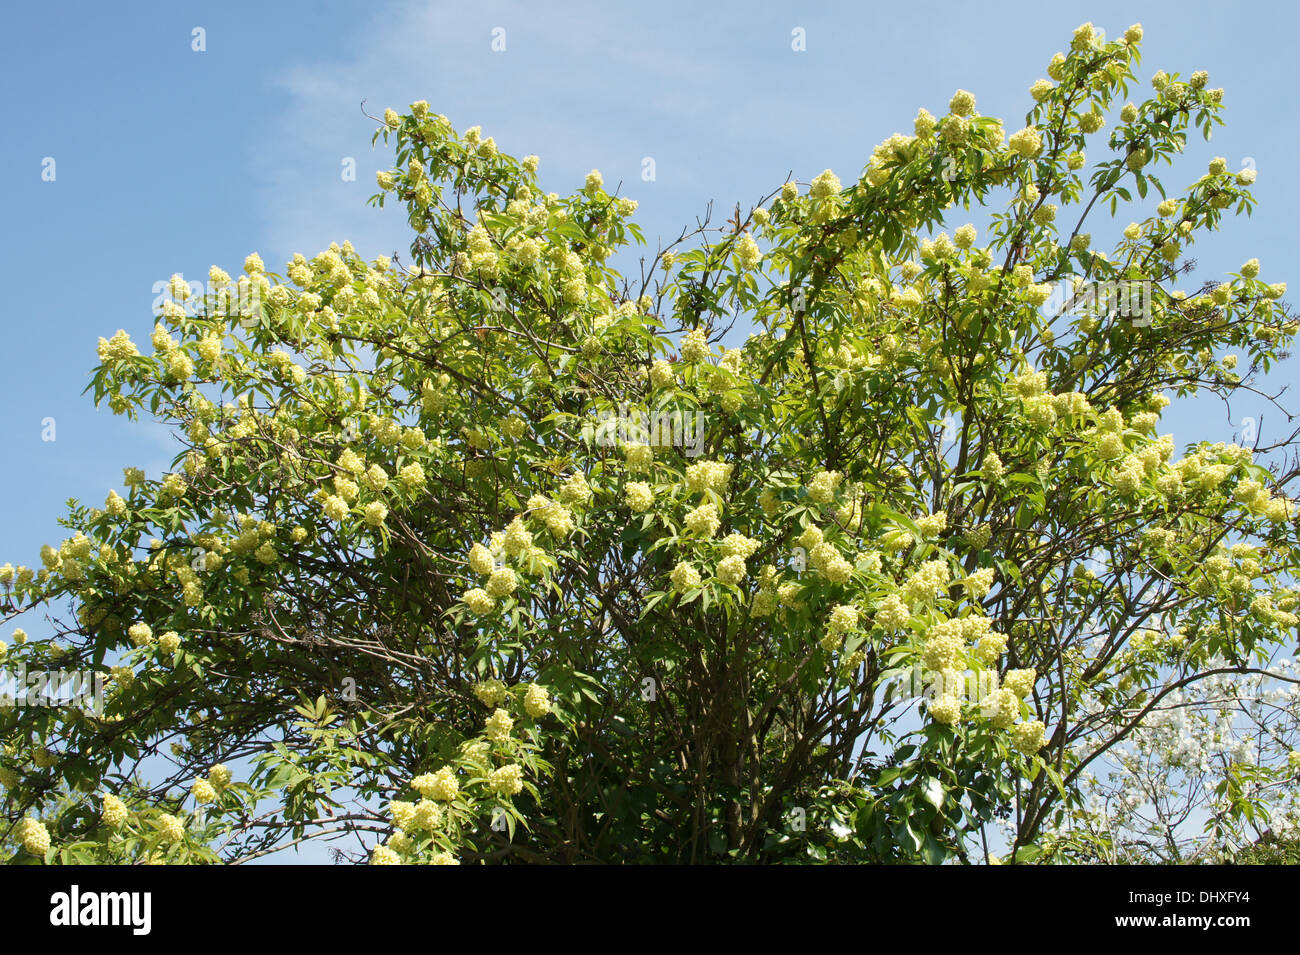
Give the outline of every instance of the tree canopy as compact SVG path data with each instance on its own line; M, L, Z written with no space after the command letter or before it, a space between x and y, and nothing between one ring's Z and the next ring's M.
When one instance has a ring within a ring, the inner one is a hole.
M65 542L42 549L40 568L0 567L4 620L49 613L50 635L0 644L10 670L102 674L103 708L18 704L0 710L0 831L17 862L245 861L307 840L324 840L345 859L383 863L590 862L1030 861L1152 857L1098 818L1093 781L1106 759L1212 686L1300 676L1276 665L1297 630L1293 439L1262 449L1160 436L1165 407L1205 391L1230 399L1283 358L1298 326L1255 258L1222 279L1179 290L1190 250L1228 216L1251 212L1253 174L1216 159L1179 189L1163 182L1188 140L1221 123L1222 95L1201 72L1138 81L1140 26L1111 41L1086 23L1030 90L1031 110L1011 135L965 91L880 144L847 188L830 170L651 247L635 223L636 201L608 193L598 171L567 196L542 189L538 157L508 157L476 127L459 132L424 101L382 116L374 139L393 155L372 202L404 206L412 233L409 257L365 259L347 242L273 272L253 253L237 280L215 265L203 285L174 276L145 355L124 330L102 340L88 391L116 413L165 421L182 445L170 474L130 469L100 507L70 506ZM1206 763L1210 843L1239 849L1294 812L1295 705L1281 703L1253 752Z

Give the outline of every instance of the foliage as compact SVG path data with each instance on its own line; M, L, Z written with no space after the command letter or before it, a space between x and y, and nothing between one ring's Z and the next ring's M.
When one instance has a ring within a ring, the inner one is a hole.
M1222 91L1160 72L1147 99L1133 93L1140 27L1111 42L1085 24L1037 84L1025 127L1010 135L960 90L942 117L920 111L913 136L891 136L847 189L828 169L805 187L792 181L720 227L705 223L623 273L613 266L644 242L631 200L608 194L597 171L567 197L541 191L536 157L510 158L476 128L459 133L424 103L386 113L376 137L395 150L374 201L403 203L414 235L409 262L364 259L346 242L273 273L253 254L238 281L214 266L206 290L174 278L146 356L122 333L102 341L89 392L118 413L166 421L183 444L173 472L154 479L132 471L101 508L70 507L68 541L42 552L43 570L4 568L4 618L67 605L75 616L7 653L29 669L93 670L110 676L103 714L29 705L3 710L3 827L19 861L243 861L306 839L339 841L341 857L386 862L982 861L1005 821L1011 860L1085 858L1089 773L1175 698L1215 676L1261 674L1294 638L1296 535L1288 468L1233 444L1176 445L1155 432L1169 400L1246 390L1283 355L1297 327L1253 259L1223 282L1178 292L1188 249L1228 214L1251 212L1250 172L1231 173L1222 159L1178 193L1156 173L1220 120ZM1217 817L1226 841L1263 812L1289 770L1282 751L1245 763L1254 781ZM1163 199L1098 252L1084 223ZM973 208L988 219L986 243L962 221ZM738 347L719 347L733 327L753 331ZM1116 294L1146 303L1116 316Z

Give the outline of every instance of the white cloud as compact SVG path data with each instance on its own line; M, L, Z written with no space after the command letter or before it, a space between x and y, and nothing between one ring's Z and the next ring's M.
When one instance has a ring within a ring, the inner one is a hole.
M333 241L351 240L364 255L405 251L409 233L399 207L379 213L364 203L374 191L374 171L390 164L382 142L371 150L372 116L423 98L460 128L479 124L507 153L541 155L543 183L558 192L576 188L593 165L645 206L685 191L692 206L713 195L730 202L730 182L709 183L704 164L714 167L727 142L761 135L754 111L793 98L763 95L743 113L735 109L748 79L721 59L701 59L686 48L681 25L666 26L652 8L632 14L594 4L567 5L561 13L518 2L488 3L467 13L462 3L400 3L381 8L357 29L351 47L334 60L290 65L273 79L287 99L287 108L268 125L252 159L253 174L261 184L265 220L261 246L273 262L299 251L311 255ZM639 180L643 156L655 155L661 180L653 187ZM346 182L339 176L344 156L356 159L356 182ZM505 29L506 52L492 52L493 28Z

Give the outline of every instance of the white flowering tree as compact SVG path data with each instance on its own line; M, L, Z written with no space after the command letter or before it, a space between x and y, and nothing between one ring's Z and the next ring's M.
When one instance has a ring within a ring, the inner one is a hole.
M1097 763L1097 771L1082 774L1085 803L1063 826L1050 827L1052 851L1063 858L1110 863L1149 863L1176 864L1235 861L1256 856L1293 854L1300 845L1300 788L1294 784L1300 769L1300 663L1283 659L1267 674L1221 673L1169 693L1140 726Z
M1140 27L1111 42L1085 24L1034 85L1027 123L1010 136L964 92L877 147L860 181L791 182L721 226L706 224L620 272L642 242L631 200L608 194L597 171L567 197L542 191L536 157L509 158L475 128L458 133L425 103L386 113L376 137L396 151L375 201L403 203L414 235L409 260L364 259L346 242L272 274L254 253L237 281L215 266L203 295L176 277L145 355L123 330L102 341L90 391L118 413L166 421L182 444L170 475L129 470L101 508L72 507L67 541L42 551L42 568L0 567L4 618L45 613L52 633L1 647L28 671L95 671L108 679L103 711L29 704L0 710L0 830L18 861L241 861L308 840L326 840L344 858L382 862L1028 861L1116 851L1113 830L1091 825L1089 799L1104 761L1159 730L1162 713L1211 679L1264 672L1294 637L1296 536L1286 449L1176 443L1156 432L1169 401L1255 388L1297 328L1255 259L1221 281L1177 291L1187 249L1228 215L1250 210L1249 175L1218 161L1177 192L1156 177L1194 132L1220 123L1221 96L1201 74L1155 74L1151 96L1132 94ZM1293 765L1278 745L1243 757L1254 781L1215 816L1227 842L1270 811ZM1158 192L1162 201L1097 248L1086 228Z

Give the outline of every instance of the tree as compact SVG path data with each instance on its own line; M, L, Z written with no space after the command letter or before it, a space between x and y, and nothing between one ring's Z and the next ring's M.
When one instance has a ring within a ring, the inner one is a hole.
M3 567L5 617L68 606L55 634L8 650L28 670L94 671L110 678L102 712L26 705L4 710L4 825L18 861L245 860L300 841L342 839L339 857L378 862L968 861L1076 858L1091 771L1172 699L1217 676L1262 674L1294 635L1296 538L1287 441L1265 449L1158 438L1161 410L1204 389L1227 400L1280 359L1298 327L1253 258L1223 282L1180 293L1186 250L1230 213L1251 212L1251 170L1233 174L1219 158L1182 193L1169 194L1155 171L1220 121L1222 90L1160 71L1150 98L1128 104L1142 29L1110 42L1086 23L1035 85L1025 126L1010 135L960 90L942 117L919 111L913 136L891 135L848 189L828 169L805 186L792 181L718 227L707 221L622 273L612 266L644 242L631 200L608 194L596 170L568 197L541 191L537 157L510 158L476 127L459 134L424 102L386 113L375 136L396 153L373 201L404 203L413 233L409 262L363 259L345 242L272 274L254 253L237 281L215 266L204 289L175 276L145 356L123 331L101 340L92 396L131 418L146 412L171 425L182 444L173 472L154 479L131 468L101 508L70 507L68 541L42 551L43 570ZM1159 193L1162 201L1098 252L1084 224ZM1255 787L1218 820L1229 834L1268 813L1271 786ZM1260 781L1295 773L1280 751L1247 764Z
M1052 836L1053 849L1060 856L1089 862L1178 864L1211 863L1269 864L1283 860L1295 846L1300 813L1295 777L1300 768L1300 727L1297 723L1300 664L1283 659L1269 675L1224 673L1197 681L1167 695L1124 740L1094 762L1095 770L1082 775L1081 804Z

